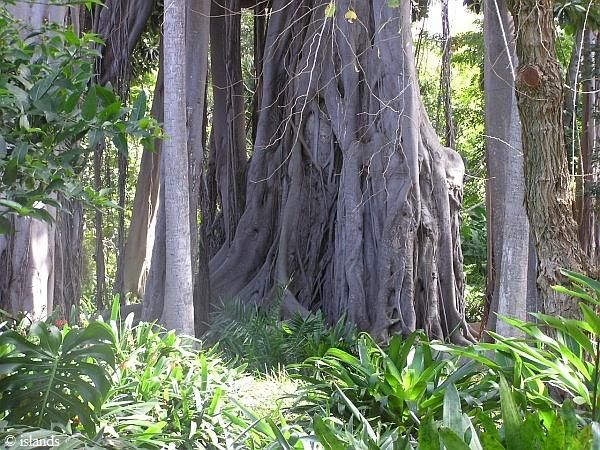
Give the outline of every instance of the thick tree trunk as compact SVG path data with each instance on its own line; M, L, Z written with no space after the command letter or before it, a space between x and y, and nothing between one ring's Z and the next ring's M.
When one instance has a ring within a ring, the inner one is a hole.
M187 89L186 96L188 116L187 122L188 128L188 143L190 198L190 222L192 253L192 265L194 272L194 322L196 335L200 336L206 327L210 311L210 283L208 263L209 259L207 245L207 230L201 205L201 197L207 197L207 186L204 168L205 154L203 137L204 127L206 91L208 68L208 58L211 0L188 0L187 8L186 41L188 47L186 53ZM198 211L201 211L202 226L198 225Z
M223 221L225 244L230 245L243 210L246 161L246 142L243 85L241 66L241 25L240 0L214 0L212 4L212 10L210 28L211 50L211 61L214 107L212 126L212 150L215 167L215 173Z
M573 197L564 146L563 111L563 87L556 55L554 30L553 5L550 0L509 0L508 4L514 18L517 32L516 50L519 61L515 84L522 127L526 192L525 199L529 221L535 239L538 256L539 286L543 311L548 314L557 315L576 316L578 309L575 302L555 292L551 286L561 283L560 268L578 271L587 269L577 235L577 227L572 210Z
M27 312L33 320L44 320L53 309L55 225L31 218L12 217L13 234L0 236L0 308L10 312ZM54 215L53 207L50 213Z
M529 252L534 242L530 239L529 224L524 203L525 190L521 136L521 129L514 87L514 72L517 66L515 51L514 26L504 0L489 0L484 3L484 38L486 51L484 73L484 80L486 103L486 159L488 174L488 234L490 254L488 258L492 276L488 280L491 304L487 327L505 336L514 335L516 330L496 318L496 313L526 321L528 294L535 291L535 276L529 277L529 255L535 256L535 252Z
M186 88L186 44L185 40L186 22L186 2L182 0L165 1L163 30L164 36L164 65L165 77L164 96L164 128L166 136L163 145L162 157L165 221L165 248L166 252L165 281L165 299L162 320L165 327L190 335L194 335L193 291L191 257L187 137Z
M262 86L262 103L252 159L249 165L246 204L233 240L211 259L211 285L214 296L226 299L237 296L252 303L272 299L284 284L283 310L304 311L321 307L332 321L344 315L384 341L390 334L410 332L423 327L431 336L463 343L471 339L464 320L462 259L458 231L464 167L459 154L441 146L429 122L418 94L411 33L410 2L401 2L401 7L391 7L387 0L337 1L334 17L326 16L327 0L293 2L274 0L267 28ZM349 22L343 15L352 8L361 20Z

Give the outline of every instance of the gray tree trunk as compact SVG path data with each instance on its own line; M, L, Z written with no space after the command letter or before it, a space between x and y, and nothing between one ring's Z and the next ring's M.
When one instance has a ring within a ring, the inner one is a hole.
M164 100L164 130L166 135L163 143L162 162L164 189L166 270L165 275L165 299L162 320L165 327L190 335L194 334L193 292L191 256L189 194L187 140L186 85L186 44L185 40L186 22L186 0L166 0L164 6L164 69L165 73Z
M451 148L455 148L456 143L451 100L451 57L452 55L451 40L448 5L448 0L442 0L442 56L441 79L441 92L445 122L445 145Z
M410 1L393 8L387 0L337 1L334 17L326 17L327 0L294 1L274 0L265 38L261 105L253 156L249 163L245 208L230 246L226 245L210 260L212 296L225 299L237 296L249 302L270 301L282 291L284 311L303 311L322 308L332 322L344 315L384 341L391 335L424 328L431 336L464 343L472 339L464 321L462 257L458 230L464 168L460 155L441 145L429 122L418 92L412 41ZM361 20L351 23L343 17L347 10L353 9Z
M597 166L594 162L597 158L597 128L598 116L595 107L599 95L595 88L598 77L598 69L595 65L594 51L597 47L596 36L591 30L586 29L583 35L582 72L583 84L582 95L583 99L582 110L582 126L580 151L581 173L579 188L577 192L581 213L577 218L579 225L579 238L583 251L591 258L591 262L594 266L598 260L598 251L599 243L597 233L597 205L596 196L593 191L597 176Z
M226 246L230 245L243 210L245 193L246 147L245 117L241 63L241 9L240 0L212 1L210 30L211 48L211 61L214 107L212 126L212 156L215 166L215 175L223 223L223 230Z
M514 25L504 0L487 0L484 4L484 38L486 53L485 57L484 80L486 103L486 158L488 173L488 238L491 242L488 263L493 275L489 281L492 299L487 328L506 336L515 335L515 329L496 319L496 314L526 320L529 285L535 286L535 277L530 279L529 266L530 250L532 245L524 202L524 180L520 122L514 88L514 71L518 65L515 53Z
M190 222L192 253L192 264L194 275L194 319L196 336L200 336L204 329L209 317L210 309L210 283L208 263L209 259L207 245L207 227L204 219L207 215L207 211L202 211L200 198L208 196L204 169L205 153L203 138L205 114L205 105L208 65L208 51L209 47L211 0L188 0L187 11L186 33L187 51L186 72L187 82L186 91L187 111L189 172L190 192ZM201 212L202 226L198 226L199 212Z

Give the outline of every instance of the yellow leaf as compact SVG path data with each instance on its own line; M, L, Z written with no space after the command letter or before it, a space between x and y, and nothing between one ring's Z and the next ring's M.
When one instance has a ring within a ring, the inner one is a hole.
M325 17L328 18L332 18L335 12L335 2L331 1L326 7L325 10Z
M349 9L346 13L344 17L348 22L353 23L358 18L356 13L353 9Z

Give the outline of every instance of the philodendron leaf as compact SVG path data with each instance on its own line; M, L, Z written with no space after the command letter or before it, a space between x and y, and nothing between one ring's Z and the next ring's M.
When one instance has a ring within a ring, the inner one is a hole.
M73 328L63 333L57 327L43 323L34 323L27 338L12 330L0 333L0 346L7 345L11 350L0 357L0 374L5 375L0 380L0 414L6 414L5 419L8 424L52 428L56 426L67 430L73 418L77 417L89 437L96 433L99 412L112 384L106 370L114 364L114 336L106 323L94 322L84 329Z

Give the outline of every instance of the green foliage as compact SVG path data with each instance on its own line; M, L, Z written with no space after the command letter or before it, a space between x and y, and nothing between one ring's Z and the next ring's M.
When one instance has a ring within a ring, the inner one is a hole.
M269 308L260 308L254 305L248 305L237 299L220 305L212 316L206 337L209 342L217 342L218 348L230 359L240 358L251 370L266 373L288 365L301 363L310 356L322 356L331 348L349 349L353 343L356 332L354 327L342 319L333 327L329 327L320 313L304 318L298 315L287 321L279 320L279 308L277 304Z
M50 221L54 218L45 206L61 207L56 194L60 193L68 198L78 198L94 204L104 204L102 196L93 190L82 185L78 177L84 165L87 153L108 137L119 151L127 153L127 136L135 136L148 141L159 135L155 121L133 111L132 118L125 119L129 111L109 88L90 84L93 78L95 60L99 55L95 48L101 41L90 33L79 37L70 29L65 30L56 25L46 25L42 30L27 34L27 29L16 22L5 9L0 9L0 179L0 232L10 231L9 213Z
M9 375L0 379L0 403L11 402L3 413L9 424L0 422L0 440L8 434L43 438L54 437L72 448L115 448L306 449L323 449L455 450L588 449L600 446L598 347L600 319L594 308L600 304L600 283L580 274L564 271L572 286L555 289L579 300L583 321L537 315L538 324L506 319L524 335L516 339L491 334L495 342L477 344L467 348L427 341L422 333L393 337L387 345L378 345L368 334L357 335L342 323L330 330L319 316L282 321L275 311L246 307L236 302L222 306L215 314L215 324L208 336L222 339L220 347L230 359L239 350L237 368L224 363L214 349L204 351L200 342L144 322L133 327L133 315L121 319L118 300L114 301L109 325L97 321L82 329L60 331L46 324L34 324L27 337L12 329L0 334L0 371ZM257 413L243 403L244 393L259 386L245 371L247 361L254 372L284 365L293 372L299 390L284 410L277 402ZM60 394L74 404L66 403L51 391L58 389L48 378L54 359L46 354L52 353L74 363L57 363L57 367L72 369L73 382L87 387L71 390L64 383ZM116 359L105 389L86 370L92 358L110 368L113 353ZM24 402L48 392L49 402L20 403L11 400L13 388ZM26 413L35 407L60 411L61 416L39 420L43 413ZM276 354L270 359L263 353L271 348ZM73 427L72 420L76 415L82 427ZM72 433L78 429L86 431L87 437ZM306 361L294 365L308 354ZM83 401L88 409L81 413Z
M364 417L370 418L365 423L361 418L357 424L365 428L372 419L376 419L377 423L389 426L404 434L412 434L428 413L438 417L442 414L444 393L452 382L461 385L463 395L473 402L483 403L488 387L484 382L473 383L474 376L479 375L473 362L460 366L457 359L448 358L432 349L420 333L413 333L405 339L395 335L385 349L376 344L368 335L360 335L357 344L357 354L353 355L338 349L330 349L323 358L310 358L304 365L314 368L317 373L305 395L305 405L298 409L330 413L349 421ZM323 409L324 401L328 407Z
M35 322L26 337L11 329L0 334L0 417L9 424L53 428L66 431L79 422L88 435L93 436L96 432L100 408L110 389L110 382L107 370L114 366L113 342L114 336L110 328L102 323L96 322L83 329L65 327L61 332L56 326Z
M222 366L215 355L194 350L195 342L188 338L176 336L174 332L166 332L151 324L144 323L132 328L130 318L119 332L116 323L112 322L119 337L117 344L118 364L109 398L103 409L102 422L122 439L141 447L156 448L172 443L189 448L200 442L204 445L222 445L230 432L225 428L222 413L227 383L234 379L238 371L231 371Z
M563 28L570 34L575 34L577 29L585 27L592 30L596 31L600 30L600 8L596 2L591 0L558 0L554 2L554 14Z

